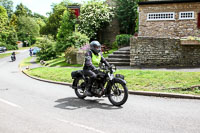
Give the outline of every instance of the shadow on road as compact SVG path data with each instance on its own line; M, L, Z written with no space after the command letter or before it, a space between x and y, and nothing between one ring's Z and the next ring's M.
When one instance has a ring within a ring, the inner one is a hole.
M106 99L81 99L73 97L68 97L70 98L65 98L56 100L55 102L59 103L59 104L54 106L54 107L63 109L74 110L81 108L85 108L90 109L96 108L108 110L120 109L124 107L119 107L111 105L113 104L100 103L100 101L104 100L108 100Z

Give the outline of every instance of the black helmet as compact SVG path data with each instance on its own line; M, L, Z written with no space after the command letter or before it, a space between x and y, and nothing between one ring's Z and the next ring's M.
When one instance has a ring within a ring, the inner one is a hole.
M96 54L98 54L101 50L101 44L97 41L92 41L90 44L90 50L91 50Z

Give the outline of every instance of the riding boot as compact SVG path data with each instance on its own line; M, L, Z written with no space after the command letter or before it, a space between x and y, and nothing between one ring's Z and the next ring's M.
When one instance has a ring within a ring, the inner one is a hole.
M84 95L87 96L92 96L91 91L92 81L93 81L91 77L88 81L87 85L86 83L86 88L84 92Z

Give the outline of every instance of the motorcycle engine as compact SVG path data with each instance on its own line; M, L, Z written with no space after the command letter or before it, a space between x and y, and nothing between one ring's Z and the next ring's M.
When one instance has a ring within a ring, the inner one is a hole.
M92 87L92 92L99 96L101 96L102 95L104 90L101 84L96 82L97 81L95 81Z

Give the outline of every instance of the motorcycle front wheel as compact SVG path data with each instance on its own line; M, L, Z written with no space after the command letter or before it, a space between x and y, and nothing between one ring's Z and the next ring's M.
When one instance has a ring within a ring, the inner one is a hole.
M78 80L76 81L76 85L74 86L76 86L75 90L75 94L76 94L78 98L83 99L87 96L84 95L85 87L85 81L81 78L75 80Z
M109 101L114 105L116 106L120 106L122 105L127 101L128 97L128 90L125 84L121 81L115 81L111 87L110 93L108 97Z

